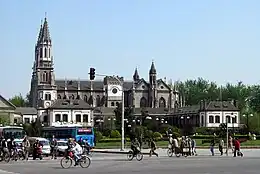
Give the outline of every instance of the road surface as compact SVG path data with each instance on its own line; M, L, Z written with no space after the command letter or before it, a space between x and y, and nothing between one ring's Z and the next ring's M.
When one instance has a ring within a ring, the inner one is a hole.
M202 155L191 157L182 157L178 158L174 157L170 158L163 154L158 157L160 158L144 156L143 161L127 161L125 155L119 154L95 154L92 158L92 162L89 168L85 169L78 167L73 167L70 169L62 169L58 160L47 160L27 161L11 162L7 164L3 163L0 164L0 174L71 174L72 172L75 174L89 173L106 174L128 174L132 173L149 174L171 174L175 173L182 174L234 174L259 174L260 168L260 150L256 150L254 151L244 151L244 157L233 158L232 156L221 156L217 155L213 157L209 155Z

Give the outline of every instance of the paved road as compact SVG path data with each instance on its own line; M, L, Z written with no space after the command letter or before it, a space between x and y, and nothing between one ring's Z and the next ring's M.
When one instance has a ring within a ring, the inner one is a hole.
M259 154L259 157L257 157L251 153L245 152L245 157L241 158L241 157L234 158L230 156L216 156L212 157L207 155L203 155L195 157L191 157L183 158L185 157L176 158L174 157L170 158L162 155L158 158L145 156L143 160L139 162L135 160L131 161L126 161L126 156L118 154L95 154L92 158L92 162L91 166L87 169L83 169L79 167L74 167L70 169L63 169L60 167L59 160L55 160L31 161L25 162L21 161L17 162L11 162L7 164L0 164L0 174L62 174L70 174L73 172L74 174L89 173L105 174L109 173L118 174L129 174L135 172L135 173L150 174L170 174L174 173L183 174L234 174L259 174L260 166L260 151L257 151L253 154Z

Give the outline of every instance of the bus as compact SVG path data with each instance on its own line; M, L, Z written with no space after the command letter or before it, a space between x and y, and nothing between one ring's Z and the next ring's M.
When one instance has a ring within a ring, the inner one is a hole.
M72 138L76 140L77 142L81 137L84 141L85 139L91 147L94 147L95 145L95 140L94 131L93 127L91 127L83 128L82 125L74 124L66 124L68 125L63 124L65 125L59 125L48 127L43 127L42 134L43 132L43 137L48 139L51 140L53 135L54 135L57 140L68 140L68 138Z
M2 126L4 127L0 127L0 137L4 137L5 139L9 139L13 138L17 140L22 140L25 136L26 134L23 128L24 127L14 126Z

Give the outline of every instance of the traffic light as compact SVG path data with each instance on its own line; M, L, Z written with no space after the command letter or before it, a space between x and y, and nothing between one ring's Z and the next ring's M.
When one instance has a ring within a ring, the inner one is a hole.
M90 80L94 80L95 78L95 68L90 68L90 73L89 71L90 76Z

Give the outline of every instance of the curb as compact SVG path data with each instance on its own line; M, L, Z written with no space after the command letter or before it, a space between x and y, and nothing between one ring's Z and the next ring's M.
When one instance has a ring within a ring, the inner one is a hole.
M110 150L112 151L108 150L94 149L93 152L95 153L99 153L114 154L126 154L128 153L128 149L127 151L118 151ZM241 146L241 149L260 149L260 146ZM209 147L199 146L197 147L195 148L197 149L209 149ZM144 155L148 155L150 154L146 152L144 153L142 154ZM218 149L217 145L215 148Z

